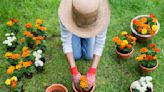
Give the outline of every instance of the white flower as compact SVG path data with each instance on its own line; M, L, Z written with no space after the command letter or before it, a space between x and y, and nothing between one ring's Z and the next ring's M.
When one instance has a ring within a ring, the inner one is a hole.
M37 52L35 50L33 53L33 56L36 56Z
M35 60L35 65L36 67L41 66L41 68L44 64L41 60L37 60L36 62Z
M141 82L139 83L145 82L145 80L146 82L145 77L141 77L139 81Z
M37 50L37 53L42 54L42 50L38 49L40 50Z
M12 43L8 43L8 46L12 46Z
M153 88L153 84L150 82L148 82L147 84L147 88L148 87L152 89Z
M10 34L13 36L16 34L12 33Z
M152 81L152 77L151 76L147 76L145 77L146 81Z
M147 89L147 87L140 87L139 91L141 92L145 92Z
M131 87L134 89L136 88L136 90L139 86L140 88L140 85L138 81L135 81L133 82Z
M6 33L5 36L10 36L10 34L8 33Z

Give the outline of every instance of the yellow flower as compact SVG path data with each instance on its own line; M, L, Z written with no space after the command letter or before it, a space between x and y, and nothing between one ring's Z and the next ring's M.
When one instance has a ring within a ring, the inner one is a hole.
M127 35L128 34L125 30L124 32L123 30L122 35Z
M8 27L9 26L13 26L13 22L12 21L8 21L10 22L7 22Z
M17 77L15 76L14 76L9 80L14 81L12 80L17 81L18 81Z
M158 28L158 26L157 25L153 25L152 28L152 30L156 31Z
M147 31L144 27L141 32L143 34L147 34Z
M9 79L8 78L5 82L6 85L10 85L11 84L11 80Z
M16 69L19 70L22 68L22 64L18 64L17 66L16 64Z
M40 24L36 24L35 27L38 28L40 27Z
M43 20L39 19L37 19L36 22L36 24L42 24L43 22Z
M138 61L142 61L144 59L143 56L138 56L140 57L136 57L137 62Z
M123 40L123 43L126 45L128 45L128 41L127 40Z
M153 60L157 60L157 56L155 56L154 55Z

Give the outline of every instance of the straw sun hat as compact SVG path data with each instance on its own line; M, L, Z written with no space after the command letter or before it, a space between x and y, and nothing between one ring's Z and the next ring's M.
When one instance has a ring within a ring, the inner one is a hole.
M58 13L59 15L60 20L65 27L72 33L80 37L87 38L96 36L96 35L104 30L104 29L108 24L109 19L110 15L110 11L109 7L108 0L61 0L61 1Z

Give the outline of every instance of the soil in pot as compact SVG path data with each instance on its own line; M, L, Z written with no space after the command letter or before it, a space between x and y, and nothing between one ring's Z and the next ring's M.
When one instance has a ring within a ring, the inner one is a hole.
M28 79L31 79L33 77L33 73L24 73L24 77Z
M131 51L132 52L119 52L117 49L116 53L118 56L118 57L122 59L126 59L130 57L134 50L133 48Z
M59 90L58 90L54 90L51 92L63 92Z
M28 47L30 48L34 48L35 46L35 44L30 42L28 42Z
M36 68L37 72L43 72L44 71L44 67L39 67L41 66L37 67Z

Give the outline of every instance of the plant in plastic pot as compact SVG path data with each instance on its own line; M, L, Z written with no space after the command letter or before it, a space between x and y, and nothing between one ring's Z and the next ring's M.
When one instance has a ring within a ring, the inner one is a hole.
M7 33L4 35L8 38L2 42L4 43L2 44L5 44L7 49L7 51L14 51L16 48L18 44L17 41L17 39L14 33Z
M118 36L115 37L111 40L115 43L116 49L116 53L121 59L125 59L131 57L129 56L133 53L134 49L133 46L136 45L136 39L137 41L136 37L134 37L129 34L125 31L123 31L121 36L120 37Z

